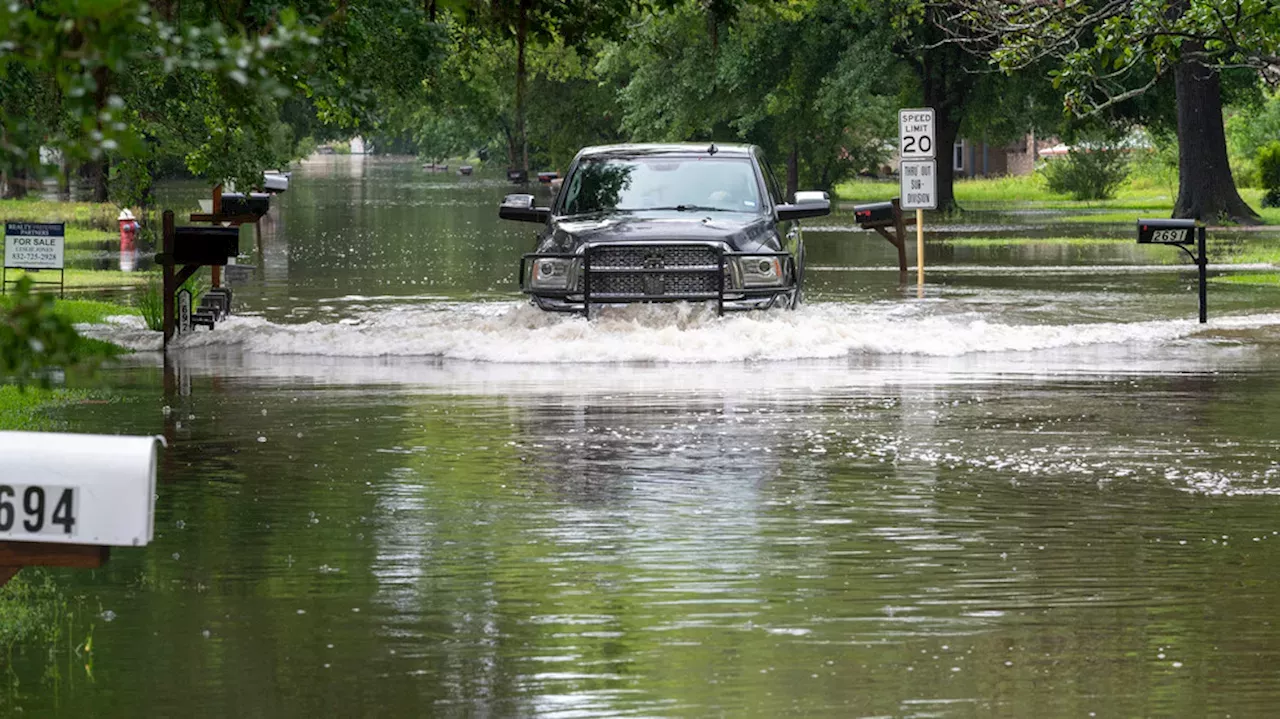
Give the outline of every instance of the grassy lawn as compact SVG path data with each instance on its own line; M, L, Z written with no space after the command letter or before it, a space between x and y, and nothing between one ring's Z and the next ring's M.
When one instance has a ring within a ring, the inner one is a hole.
M68 226L66 230L64 248L69 251L74 250L96 250L104 247L119 249L119 236L118 231L109 231L90 229Z
M65 274L65 288L70 289L98 289L132 287L141 287L147 283L149 273L141 272L125 272L113 270L66 269ZM58 282L59 274L52 269L29 274L35 282ZM19 279L26 271L12 269L7 271L6 278L11 281ZM49 291L50 285L37 285L38 288Z
M1103 237L948 237L928 239L931 244L942 244L960 247L999 247L1030 243L1081 246L1120 244L1133 244L1134 240L1130 238Z
M1150 177L1136 176L1118 191L1116 198L1099 201L1074 201L1069 196L1049 192L1041 175L1030 176L963 179L955 181L956 200L961 206L971 209L1037 209L1088 210L1092 212L1061 217L1062 221L1086 223L1108 223L1131 222L1141 215L1167 216L1171 212L1176 196L1176 188ZM898 182L860 179L840 183L834 190L841 200L860 202L886 201L899 196ZM1261 208L1262 189L1242 188L1239 193L1262 217L1266 224L1280 224L1280 208Z
M1280 273L1258 273L1254 274L1242 274L1221 276L1209 278L1209 282L1260 287L1280 287Z
M48 411L71 405L107 401L102 394L88 390L59 388L53 389L46 389L30 386L21 389L14 385L0 385L0 430L51 431L58 429L57 423L47 416Z
M50 201L35 199L23 199L19 200L0 200L0 220L7 221L50 222L62 222L82 228L100 231L116 230L118 226L117 219L121 208L109 203L75 202Z

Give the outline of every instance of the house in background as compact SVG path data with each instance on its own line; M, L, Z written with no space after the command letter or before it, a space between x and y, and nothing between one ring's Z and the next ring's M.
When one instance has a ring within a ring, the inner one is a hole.
M1038 139L1033 132L1029 133L1019 141L1003 145L990 145L983 141L962 138L955 143L952 154L953 169L956 177L1026 176L1034 173L1036 163L1041 157L1041 151L1058 144L1057 138Z
M1039 139L1031 132L1017 142L1001 145L988 144L984 141L961 138L953 146L950 159L956 178L1012 176L1024 176L1032 174L1043 150L1059 144L1057 138ZM892 157L889 169L895 174L898 169L899 158L895 153ZM938 162L947 161L942 157L938 157Z

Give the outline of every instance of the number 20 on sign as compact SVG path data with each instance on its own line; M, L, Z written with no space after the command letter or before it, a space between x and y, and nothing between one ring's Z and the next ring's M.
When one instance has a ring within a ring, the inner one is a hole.
M903 109L899 111L900 144L899 145L901 159L931 159L935 157L936 149L934 145L934 111L931 107L917 109Z

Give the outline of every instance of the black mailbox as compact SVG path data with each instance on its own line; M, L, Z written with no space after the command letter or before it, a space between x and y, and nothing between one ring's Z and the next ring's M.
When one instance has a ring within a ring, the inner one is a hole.
M518 184L522 184L528 182L528 172L522 169L509 169L507 172L507 177L510 182Z
M197 265L220 266L227 264L228 259L239 255L239 228L211 226L175 227L173 261L179 265Z
M255 215L259 217L266 215L269 210L270 195L265 193L252 193L247 196L241 193L224 193L221 200L222 214L227 215Z
M1137 224L1138 228L1138 242L1145 244L1163 244L1180 245L1191 244L1196 241L1195 232L1197 225L1196 221L1192 219L1139 219Z
M892 202L882 202L854 206L855 219L863 229L880 226L894 225L895 220Z

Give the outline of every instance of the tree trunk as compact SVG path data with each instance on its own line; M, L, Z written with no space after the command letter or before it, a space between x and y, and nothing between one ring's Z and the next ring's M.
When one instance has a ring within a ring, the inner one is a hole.
M792 146L787 158L787 169L786 192L785 200L788 202L794 202L795 195L798 190L798 159L799 151L797 142L793 141Z
M58 188L59 198L64 201L69 201L71 198L71 165L66 156L64 151L60 158L60 172L58 180Z
M5 177L3 199L21 199L27 196L30 177L29 171L25 168L17 168L11 173Z
M520 155L520 163L519 168L527 173L529 169L525 117L526 65L525 61L528 27L528 0L520 0L518 12L516 39L517 43L517 66L515 98L515 138L516 150Z
M1260 218L1244 201L1237 191L1228 161L1225 136L1219 75L1216 71L1201 64L1197 58L1203 48L1201 44L1188 40L1182 44L1182 57L1174 72L1177 106L1177 130L1179 145L1179 191L1173 214L1177 218L1192 218L1208 222L1226 218L1241 224L1259 224Z
M957 209L954 192L954 146L958 136L960 121L958 109L950 111L941 109L935 112L935 131L937 175L937 209L945 213Z
M90 160L80 166L80 177L89 189L90 201L97 202L106 202L108 198L108 169L106 157L100 160Z

